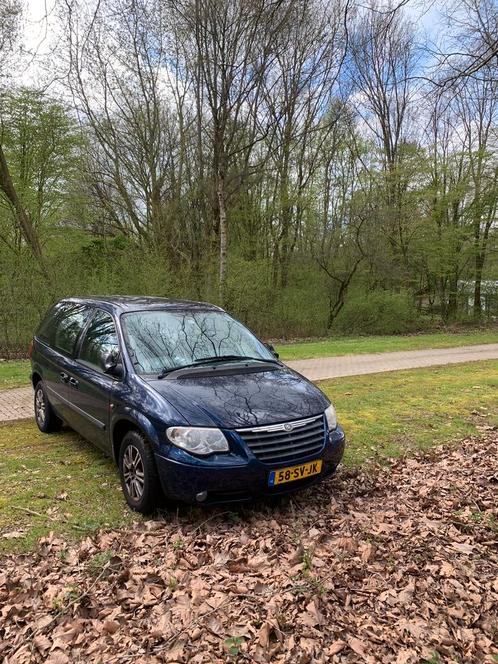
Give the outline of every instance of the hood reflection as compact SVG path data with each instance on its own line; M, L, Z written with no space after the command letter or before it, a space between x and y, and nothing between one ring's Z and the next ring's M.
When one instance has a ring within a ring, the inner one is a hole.
M329 402L316 387L305 379L288 368L254 373L241 373L229 375L184 377L180 379L168 381L150 381L153 388L163 396L184 415L192 426L217 426L230 429L235 428L256 426L306 417L324 412Z

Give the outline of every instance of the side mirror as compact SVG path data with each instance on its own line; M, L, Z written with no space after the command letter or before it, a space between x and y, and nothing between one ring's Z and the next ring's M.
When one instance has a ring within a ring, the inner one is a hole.
M119 353L111 352L105 356L103 364L104 372L105 373L111 376L119 379L123 377L124 373L124 370Z
M268 342L264 344L269 351L273 354L275 358L279 359L279 354L271 343Z

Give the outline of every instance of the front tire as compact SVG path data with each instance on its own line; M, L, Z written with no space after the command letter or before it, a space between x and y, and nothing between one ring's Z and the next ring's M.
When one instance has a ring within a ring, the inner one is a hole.
M132 430L125 434L121 444L119 456L119 469L123 493L127 503L133 510L145 514L150 513L157 506L161 493L161 489L153 453L148 442L142 433Z
M55 413L50 404L46 395L46 392L42 381L41 380L35 385L34 402L34 406L35 420L39 430L45 433L49 433L59 431L62 425L62 421L60 419Z

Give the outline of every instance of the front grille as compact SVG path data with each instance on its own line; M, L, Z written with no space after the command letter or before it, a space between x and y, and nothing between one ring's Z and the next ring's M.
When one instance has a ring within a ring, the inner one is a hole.
M325 441L325 422L323 414L310 418L254 428L237 429L237 432L257 458L265 463L282 462L293 462L321 451Z

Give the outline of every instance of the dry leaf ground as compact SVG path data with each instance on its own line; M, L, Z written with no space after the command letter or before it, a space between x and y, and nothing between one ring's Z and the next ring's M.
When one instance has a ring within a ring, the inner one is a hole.
M392 662L398 664L449 662L473 663L498 661L498 435L494 433L420 456L395 461L391 467L341 471L335 479L276 506L249 507L238 512L206 511L203 520L184 517L143 522L125 530L102 532L74 546L54 537L43 538L36 554L6 557L0 575L0 659L7 664L26 662L70 663L77 662L293 662Z

